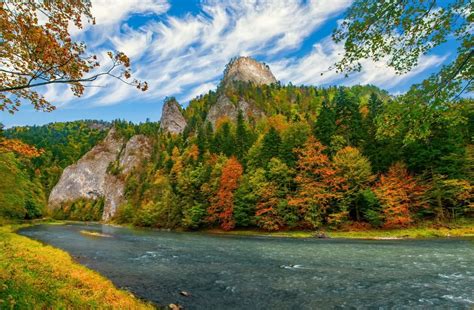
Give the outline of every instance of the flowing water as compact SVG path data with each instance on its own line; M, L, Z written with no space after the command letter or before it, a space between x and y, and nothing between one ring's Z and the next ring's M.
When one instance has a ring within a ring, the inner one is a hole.
M327 240L229 236L144 230L135 230L104 225L67 224L63 225L40 225L22 229L21 234L47 243L67 251L79 262L99 272L110 279L119 287L126 288L138 296L150 300L159 305L178 303L188 309L272 309L387 308L426 309L441 308L474 309L474 244L472 239L408 240ZM107 236L97 237L80 234L80 230L97 231ZM181 291L190 292L190 297L180 295Z

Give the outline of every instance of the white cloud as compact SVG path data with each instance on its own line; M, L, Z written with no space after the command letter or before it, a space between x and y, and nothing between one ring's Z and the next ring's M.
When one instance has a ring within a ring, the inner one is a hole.
M387 66L384 61L375 62L371 60L361 60L362 68L361 72L355 72L351 74L346 79L342 74L338 74L335 70L330 71L327 69L340 60L344 52L344 48L342 44L337 44L328 37L314 45L312 51L303 57L269 63L273 71L283 82L292 82L293 84L322 85L331 84L344 85L367 84L372 84L385 89L391 89L400 83L417 75L433 67L441 65L447 56L440 56L434 55L421 57L418 66L408 73L401 75L397 74L393 68Z
M123 31L111 42L118 48L136 45L137 38L152 38L151 44L141 45L141 53L132 56L132 61L140 60L136 67L135 77L149 81L150 89L146 96L150 98L156 97L175 96L182 100L189 100L193 94L199 95L195 90L200 89L201 85L217 85L225 65L232 57L243 55L260 56L260 58L275 57L276 53L298 48L306 37L330 18L344 10L350 4L350 0L314 1L304 2L296 0L255 1L250 0L237 2L209 0L202 3L202 12L196 15L186 15L182 17L168 17L163 20L151 22L139 29ZM127 97L117 97L113 94L117 103Z
M162 14L170 8L166 1L153 0L114 1L94 0L98 26L78 35L99 55L110 48L126 52L131 57L134 77L148 82L150 87L146 93L139 93L142 101L160 101L167 96L175 96L182 101L187 101L217 85L226 64L233 56L250 55L268 62L277 79L296 84L364 84L368 83L390 88L405 80L441 63L444 59L437 56L424 56L416 69L404 76L397 75L382 63L364 62L364 70L345 79L333 72L325 71L340 58L343 47L326 38L316 43L308 54L289 59L282 58L286 52L298 50L306 39L327 21L341 13L351 4L352 0L243 0L239 1L203 0L200 12L179 17L161 15L159 19L151 18L144 25L134 28L123 21L131 14ZM107 88L95 88L87 89L84 99L97 105L109 105L135 99L137 93L134 88L112 79L100 79L99 83L107 84Z
M92 14L96 20L96 24L100 26L114 24L122 22L125 18L131 14L163 14L169 9L170 5L166 0L92 0Z

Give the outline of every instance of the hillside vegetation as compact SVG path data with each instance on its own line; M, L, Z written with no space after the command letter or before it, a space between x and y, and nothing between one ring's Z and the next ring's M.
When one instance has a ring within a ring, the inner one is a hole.
M249 227L272 231L294 229L314 229L324 226L336 229L351 227L359 229L372 227L401 228L419 224L426 221L444 222L473 215L474 148L473 141L474 107L471 99L435 106L393 97L373 86L335 87L327 88L273 84L260 86L238 81L192 100L183 112L187 125L182 134L171 134L157 129L158 124L148 122L138 125L122 122L114 122L118 132L128 138L137 133L147 134L154 142L153 158L126 179L126 197L128 202L120 207L114 221L121 223L131 223L141 226L194 229L218 227L226 230ZM6 134L45 149L45 154L52 152L53 156L41 155L25 168L31 175L30 182L40 179L44 193L48 193L53 182L44 180L52 177L47 171L53 167L64 168L61 152L71 153L67 162L75 160L105 133L89 129L66 133L68 140L63 151L57 143L48 146L37 133L44 128L11 128ZM223 94L235 104L243 99L266 116L261 117L240 111L236 121L224 116L218 119L214 126L207 120L208 111L218 103L219 94Z

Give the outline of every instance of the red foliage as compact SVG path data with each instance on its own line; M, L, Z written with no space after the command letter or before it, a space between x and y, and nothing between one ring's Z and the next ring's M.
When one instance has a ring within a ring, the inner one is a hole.
M382 206L383 213L385 218L384 225L385 228L393 228L409 226L413 221L413 216L415 212L425 205L423 198L426 188L418 183L408 172L404 164L400 163L393 164L386 175L382 175L374 190Z
M298 186L297 194L288 201L290 205L296 207L304 219L303 225L311 227L318 227L322 220L327 220L331 203L335 200L341 198L341 190L346 189L345 180L337 174L337 170L327 156L322 152L326 149L322 144L313 137L310 137L302 149L299 150L299 157L297 165L298 173L295 179Z
M232 230L235 226L235 221L233 217L234 197L234 191L237 189L239 180L243 173L243 169L242 166L235 157L232 157L227 160L222 169L222 175L221 173L219 188L216 195L207 211L208 211L208 221L212 223L218 221L222 229L227 230Z
M283 219L279 215L277 211L277 207L280 199L276 194L278 190L273 183L269 183L260 191L260 200L257 204L256 208L256 212L257 224L261 227L266 230L278 230L282 228L285 224Z

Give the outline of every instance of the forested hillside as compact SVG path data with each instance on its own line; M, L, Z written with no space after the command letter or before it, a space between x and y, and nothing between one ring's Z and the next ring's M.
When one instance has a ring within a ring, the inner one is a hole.
M14 143L21 141L36 148L40 152L33 154L17 149L0 147L0 177L2 181L0 187L0 216L16 218L34 218L43 216L49 193L58 180L64 168L78 160L81 156L105 136L110 124L104 122L90 121L78 121L74 122L55 123L42 126L18 127L0 131L0 140Z
M233 87L224 90L233 103L242 98L263 110L268 117L258 118L240 113L236 123L220 118L214 128L205 122L207 110L216 103L217 94L213 92L193 100L185 112L188 125L181 136L163 134L157 139L155 159L139 173L129 177L127 192L129 203L121 208L117 220L146 226L195 228L218 225L224 229L238 227L255 226L268 230L295 228L315 228L325 224L335 227L352 223L377 227L404 227L426 219L445 220L473 214L473 164L472 125L474 114L472 101L467 100L435 110L429 106L402 102L373 87L329 88L282 86L277 84L257 86L235 82Z
M273 84L261 85L236 81L232 85L193 99L183 113L188 124L181 134L172 134L158 128L157 124L148 122L138 125L122 122L115 123L118 133L128 138L137 133L145 134L152 139L154 147L152 158L137 171L126 176L126 195L128 202L120 207L114 221L144 226L194 229L218 226L227 230L239 227L256 227L268 230L295 229L312 229L323 226L336 228L349 225L380 227L405 227L426 220L444 221L473 215L474 148L473 137L474 108L472 100L465 100L435 108L427 105L402 101L373 86L327 88ZM5 134L44 149L44 154L21 166L34 182L41 183L43 192L47 194L65 166L74 162L104 136L107 125L88 122L72 122L45 126L9 129ZM221 116L214 126L207 120L207 114L222 92L235 104L240 100L245 100L264 113L263 117L240 111L236 121ZM14 161L13 155L2 154Z

